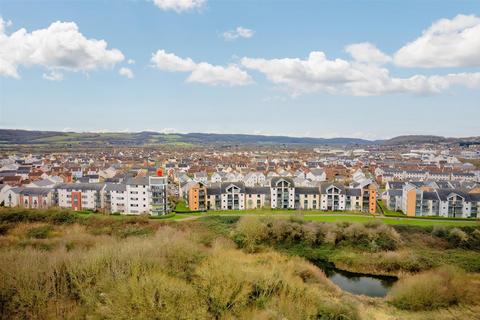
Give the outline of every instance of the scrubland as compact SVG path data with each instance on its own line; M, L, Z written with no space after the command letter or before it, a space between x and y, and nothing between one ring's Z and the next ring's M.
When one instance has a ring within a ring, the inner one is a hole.
M480 313L479 297L480 277L478 273L477 229L399 229L379 224L330 224L305 221L301 218L283 219L248 217L210 217L184 222L150 220L143 217L125 218L98 216L79 216L67 211L36 212L21 210L0 210L0 314L3 319L287 319L475 319ZM396 273L400 278L386 298L372 298L346 293L336 286L312 262L320 258L355 270L374 266L377 273ZM420 250L456 251L458 258L437 258L433 252L426 259ZM388 271L380 259L398 263ZM406 267L408 259L415 267ZM412 254L420 261L415 264Z

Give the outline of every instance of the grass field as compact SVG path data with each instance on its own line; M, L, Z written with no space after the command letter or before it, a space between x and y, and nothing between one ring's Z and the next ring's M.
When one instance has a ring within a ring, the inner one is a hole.
M386 224L395 225L402 225L423 226L427 227L432 226L480 226L480 220L457 220L447 219L443 220L438 218L434 219L424 218L426 219L403 217L389 217L373 216L362 213L349 212L347 213L315 211L304 213L298 211L276 210L267 210L259 209L261 210L243 211L245 212L235 211L212 211L202 214L206 216L274 216L287 218L291 216L303 217L307 221L330 222L330 223L343 222L354 222L365 223L373 221L379 221ZM171 220L180 220L183 218L177 215Z
M391 217L385 218L366 216L315 216L307 215L303 218L308 221L331 222L342 222L346 221L351 222L362 222L360 223L370 222L376 220L386 224L397 225L429 226L441 225L442 226L480 226L480 221L463 221L447 220L429 219L425 220L408 218L397 218Z
M180 220L193 217L200 217L206 214L198 213L176 213L173 217L165 219L166 220Z
M150 219L146 216L107 215L56 209L32 210L0 208L0 319L262 319L324 319L375 320L476 319L480 311L479 291L480 287L480 228L426 228L376 223L315 223L290 214L278 215L255 214L234 215L203 213L178 214L166 220ZM385 299L352 295L335 286L312 262L323 258L341 269L371 274L391 274L400 276L398 284ZM343 214L331 215L304 215L304 219L333 222L362 222L395 220ZM424 223L435 224L442 221L432 220ZM196 217L191 221L174 221Z

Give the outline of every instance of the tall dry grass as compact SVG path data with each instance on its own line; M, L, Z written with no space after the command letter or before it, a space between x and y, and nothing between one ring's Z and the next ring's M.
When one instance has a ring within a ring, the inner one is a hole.
M9 230L7 234L0 237L9 239L0 250L0 319L65 319L69 318L142 319L208 319L231 318L296 319L301 318L358 319L357 306L348 298L342 297L341 291L328 280L322 272L302 259L289 257L273 252L250 254L235 249L233 243L219 237L206 246L188 229L181 230L162 225L154 235L147 237L123 237L104 235L92 235L86 225L47 225L43 222L31 224L22 222ZM31 230L48 230L48 237L31 238ZM48 249L31 243L41 241Z
M461 304L470 304L474 302L479 303L478 293L479 285L472 285L464 271L450 266L445 266L440 268L435 269L421 273L402 279L395 284L388 296L388 301L396 307L401 309L417 311L430 310L449 307Z

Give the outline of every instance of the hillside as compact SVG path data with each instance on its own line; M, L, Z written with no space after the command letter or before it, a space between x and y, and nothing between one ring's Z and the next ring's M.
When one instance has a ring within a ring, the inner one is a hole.
M144 145L167 144L226 144L230 145L235 144L260 144L319 145L364 145L373 143L367 140L352 138L334 138L330 139L318 138L306 138L279 136L250 135L242 134L215 134L207 133L169 134L154 132L114 133L87 133L65 132L39 131L0 129L0 144L69 144L76 145L80 144L119 145Z
M184 134L179 133L169 134L154 132L137 132L121 133L117 132L101 133L84 132L84 133L71 132L37 131L6 129L0 129L0 145L80 145L96 146L135 145L139 146L164 144L177 145L219 144L224 145L253 145L257 144L284 145L361 145L384 144L393 145L427 143L461 143L465 144L480 143L480 137L456 138L447 138L439 136L421 135L413 135L401 136L386 140L369 140L354 138L322 138L275 136L239 134L188 133Z

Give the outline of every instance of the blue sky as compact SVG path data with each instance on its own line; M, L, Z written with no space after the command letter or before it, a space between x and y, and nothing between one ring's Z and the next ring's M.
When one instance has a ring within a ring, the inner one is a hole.
M210 1L191 0L191 7L169 7L175 0L97 1L26 1L0 0L0 16L4 19L0 35L0 128L85 131L134 131L248 133L319 137L336 137L387 138L403 134L434 134L448 136L467 136L480 135L480 10L480 1ZM98 46L93 39L106 41L104 47ZM13 36L21 28L27 29L23 35ZM423 30L432 31L423 37Z

